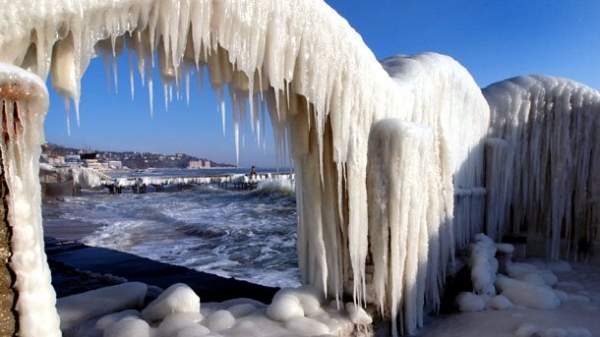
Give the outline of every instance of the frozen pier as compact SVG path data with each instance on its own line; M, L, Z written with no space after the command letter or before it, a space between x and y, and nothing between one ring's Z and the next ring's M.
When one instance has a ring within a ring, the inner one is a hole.
M210 176L146 176L126 177L103 179L101 185L107 188L112 194L118 194L129 188L135 193L145 193L149 191L160 191L167 187L174 186L181 188L192 185L215 185L221 188L240 190L246 190L255 189L261 181L281 180L293 182L295 178L294 173L258 173L254 175L242 174L225 174Z

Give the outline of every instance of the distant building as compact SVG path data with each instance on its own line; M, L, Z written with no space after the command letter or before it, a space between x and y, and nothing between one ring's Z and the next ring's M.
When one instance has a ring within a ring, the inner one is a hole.
M86 167L96 169L101 170L105 169L105 166L100 162L96 159L85 159L85 161L84 162Z
M80 166L82 163L80 155L66 155L64 158L65 165L66 164L70 166Z
M190 169L209 168L211 167L211 162L208 160L191 160L188 165L189 170Z
M63 156L57 156L55 157L47 157L47 162L52 165L55 166L60 166L65 164L65 157Z
M122 169L123 167L122 162L118 160L112 160L108 161L108 168L111 169Z

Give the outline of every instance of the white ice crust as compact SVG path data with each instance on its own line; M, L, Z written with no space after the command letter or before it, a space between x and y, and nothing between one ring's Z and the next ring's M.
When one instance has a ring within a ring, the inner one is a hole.
M488 208L488 219L492 222L491 227L498 227L498 232L520 233L525 226L528 232L544 237L547 244L546 255L554 260L562 257L575 258L580 240L591 240L590 234L598 230L600 215L600 203L593 201L600 193L600 139L597 135L600 124L600 92L579 83L563 78L540 76L524 76L510 79L493 84L482 90L489 103L492 118L490 135L504 141L506 146L495 148L497 159L489 165L488 176L492 178L497 186L510 186L510 189L502 188L489 189L494 201ZM561 240L566 242L565 248L561 253Z

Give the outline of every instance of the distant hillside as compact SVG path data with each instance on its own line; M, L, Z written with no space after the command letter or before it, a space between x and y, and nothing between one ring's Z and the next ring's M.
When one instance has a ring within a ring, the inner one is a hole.
M50 143L42 145L43 154L53 157L59 156L95 153L97 154L97 159L106 161L113 160L121 161L123 165L131 169L162 168L187 168L190 162L200 160L211 162L211 167L234 167L234 165L216 162L205 158L200 158L183 153L169 154L161 154L146 152L140 152L128 151L122 152L72 148Z

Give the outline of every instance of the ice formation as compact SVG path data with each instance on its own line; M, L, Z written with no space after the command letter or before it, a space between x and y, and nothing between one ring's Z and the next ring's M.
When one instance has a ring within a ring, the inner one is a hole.
M57 309L61 319L61 330L70 330L75 323L92 318L127 309L139 307L143 304L147 290L147 285L137 282L131 282L109 287L98 289L75 295L64 297L58 300L57 305Z
M160 294L159 297L146 306L141 312L156 311L156 308L170 308L166 311L162 311L159 316L145 317L137 309L142 309L143 303L132 303L131 301L121 301L119 308L111 306L113 311L123 307L132 308L124 311L112 312L105 307L104 310L95 310L92 316L79 315L76 319L69 320L73 327L65 332L66 337L198 337L198 336L259 337L261 336L349 336L357 327L364 327L371 323L371 317L362 308L357 308L353 303L347 303L347 310L338 310L335 301L328 302L323 299L318 290L305 286L298 289L282 289L276 295L272 303L268 305L248 299L236 299L219 303L202 303L202 310L197 295L184 284L175 284ZM286 306L280 306L282 298L295 298L295 303L307 309L298 315L286 316L283 312L289 311ZM88 307L101 309L97 299L87 293L70 296L70 302L88 303ZM95 292L107 294L108 292L114 292L115 287L102 288ZM121 290L132 286L130 283L118 286ZM61 311L61 316L69 313ZM185 303L193 303L193 307ZM363 336L359 333L356 336Z
M404 314L400 319L407 333L412 334L423 324L422 320L426 297L439 302L438 288L441 281L438 277L439 260L443 255L439 255L440 225L444 215L439 158L435 156L433 132L430 128L386 118L373 126L369 142L369 157L367 179L369 207L369 231L374 269L372 285L376 302L379 306L381 312L389 312L392 317L396 317L400 311ZM396 320L392 320L392 334L397 335Z
M41 145L44 141L44 132L43 123L48 104L48 98L46 88L42 80L37 76L20 68L0 63L0 106L2 115L0 148L3 172L9 191L6 204L8 213L7 219L11 229L11 250L10 269L16 274L14 286L18 293L14 309L18 314L19 336L60 336L59 319L55 306L56 296L51 284L50 273L46 260L42 227L41 202L41 190L39 182L39 159L41 152Z
M344 292L350 293L358 306L367 302L367 257L370 249L383 243L369 238L369 214L376 205L367 201L367 183L368 141L373 123L390 117L431 128L431 145L427 157L436 163L437 186L431 185L428 191L438 193L437 210L412 214L412 218L424 224L417 229L410 227L407 268L403 289L417 288L405 296L396 285L381 288L381 280L399 271L400 263L387 272L376 255L379 305L396 323L396 314L403 310L402 325L408 330L422 324L422 307L438 307L438 291L456 246L466 245L472 234L481 231L485 196L483 185L483 138L488 127L489 109L478 87L467 71L451 58L433 53L386 59L382 66L349 24L323 2L316 0L288 1L134 0L96 1L49 1L37 0L3 4L10 12L0 23L0 61L17 65L44 78L50 73L55 90L74 100L77 115L80 96L80 78L92 57L101 54L114 59L118 53L126 49L137 56L137 66L142 83L147 85L151 99L153 90L152 67L159 67L166 94L187 87L189 73L201 74L207 67L213 87L221 97L226 91L232 101L235 143L239 146L239 131L246 120L258 131L266 111L270 113L276 141L283 156L288 152L295 165L299 220L298 233L298 252L302 281L315 287L323 294L340 301ZM414 197L400 193L398 199L419 202ZM420 249L411 249L418 241Z
M502 232L520 233L527 232L532 239L537 235L546 239L546 256L557 260L560 256L575 258L579 242L594 239L600 223L600 204L596 198L600 193L600 138L597 131L600 126L600 92L568 79L539 76L524 76L510 79L493 84L483 90L491 111L491 135L504 141L494 146L494 163L489 165L488 178L495 180L495 185L505 187L488 189L494 204L488 208L488 224ZM506 223L508 228L501 228L501 223ZM561 250L561 242L566 244Z

